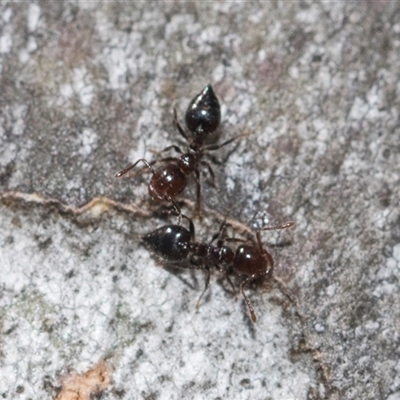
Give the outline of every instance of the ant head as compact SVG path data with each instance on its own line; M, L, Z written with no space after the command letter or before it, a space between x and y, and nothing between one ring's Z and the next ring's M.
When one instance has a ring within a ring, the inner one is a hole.
M153 252L164 260L173 262L183 260L187 257L190 249L190 244L191 236L189 231L181 226L177 225L169 225L157 229L143 236L142 239L150 249Z
M264 278L269 276L272 274L273 266L274 262L272 256L265 250L261 250L257 247L253 245L248 245L244 244L244 245L239 246L236 252L233 268L240 275L244 275L253 279Z
M218 127L220 123L221 117L220 105L211 85L209 84L192 100L187 109L185 116L185 122L188 129L196 135L204 136L204 138L209 134L215 131Z

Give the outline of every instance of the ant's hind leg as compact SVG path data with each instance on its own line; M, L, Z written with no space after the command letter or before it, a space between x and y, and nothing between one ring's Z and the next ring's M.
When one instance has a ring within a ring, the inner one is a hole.
M182 216L187 218L187 217L183 215L180 207L178 203L172 198L169 198L167 199L169 202L170 200L173 205L173 210L170 211L170 213L176 215L178 219L178 225L182 224L181 223Z
M168 146L162 150L156 153L157 154L159 154L167 152L172 149L173 150L177 153L180 154L182 154L182 150L176 145L172 145Z
M181 135L187 141L189 141L189 139L181 126L178 121L177 114L176 105L173 110L174 116L174 124L176 127L178 131Z
M233 295L235 298L235 299L237 298L236 293L236 289L232 281L229 276L227 271L225 270L221 271L221 269L220 272L222 272L224 276L228 282L232 289Z
M182 216L182 218L184 218L188 221L189 225L190 238L191 242L195 242L195 228L193 222L190 218L183 214L181 214ZM192 264L195 264L195 262L192 262Z
M206 166L208 171L211 178L211 180L210 182L212 187L215 189L217 188L215 184L215 175L212 168L209 163L205 161L201 161L200 164Z
M227 145L240 138L244 137L249 136L249 133L245 134L238 135L220 144L211 145L207 146L204 147L204 151L214 151L219 149Z
M175 157L167 157L157 160L159 162L178 162L176 161L180 160Z
M244 291L244 288L252 279L253 278L249 277L242 282L240 286L240 290L246 303L250 316L252 322L255 323L257 322L257 318L254 309L250 300L247 296Z
M216 240L220 237L226 225L226 216L220 225L220 226L218 230L212 237L211 241L209 243L210 245ZM218 241L219 245L222 246L223 242L224 241Z
M198 170L194 170L195 174L196 190L196 213L201 219L201 189L200 178L200 174Z
M196 304L196 309L198 310L200 305L201 299L202 301L203 296L207 290L209 286L211 273L211 270L207 267L206 269L207 273L205 285L205 287L203 291Z
M139 159L138 161L126 168L120 171L114 176L119 177L121 177L122 176L134 168L139 162L143 162L148 169L154 174L155 173L154 170L151 165L155 163L149 163L147 160L143 159Z

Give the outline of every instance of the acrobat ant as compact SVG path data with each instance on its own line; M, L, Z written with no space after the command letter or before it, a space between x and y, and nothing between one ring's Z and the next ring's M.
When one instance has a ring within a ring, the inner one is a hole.
M199 215L201 207L201 191L199 165L206 166L213 182L214 180L214 173L209 163L202 160L204 153L216 150L232 142L243 135L237 136L226 141L221 144L204 145L205 140L218 128L221 118L220 104L210 84L209 84L191 101L185 114L185 122L187 127L193 136L192 141L178 122L176 108L174 108L174 123L181 136L189 143L187 152L183 153L181 149L175 145L169 146L160 152L175 150L181 157L169 157L150 162L142 158L137 161L133 164L117 173L115 177L120 177L130 171L138 164L142 162L152 175L148 188L150 196L155 200L172 202L174 209L180 220L181 214L181 209L175 199L184 189L187 185L189 175L194 172L197 189L197 193L196 210ZM166 162L167 164L154 170L152 166L158 162Z
M141 238L155 254L168 263L180 267L192 269L204 269L207 273L205 287L197 303L197 309L202 298L209 285L212 266L224 273L234 291L234 287L227 274L232 269L236 274L245 278L240 284L240 291L244 299L252 322L256 324L257 318L252 303L243 290L252 281L263 278L268 279L272 277L274 261L270 253L264 249L261 240L261 231L286 229L294 226L295 222L291 221L275 226L268 226L258 229L255 235L256 241L253 237L250 241L234 238L227 238L217 241L216 245L211 244L221 235L225 224L225 220L221 225L219 230L209 243L195 242L195 230L193 222L188 218L184 216L189 222L189 230L180 225L168 225L157 229ZM226 242L244 242L234 251L223 243Z

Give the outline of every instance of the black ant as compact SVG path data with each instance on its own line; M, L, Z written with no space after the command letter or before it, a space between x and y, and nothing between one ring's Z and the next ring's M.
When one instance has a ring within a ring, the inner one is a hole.
M190 102L185 115L185 122L187 127L193 136L191 141L184 130L180 125L177 118L176 108L174 108L174 123L178 131L181 135L189 144L187 153L183 153L179 147L175 145L169 146L161 151L164 152L172 149L181 155L179 158L175 157L164 158L150 163L144 159L140 159L133 164L117 173L115 177L120 177L128 172L141 162L151 171L152 175L148 188L150 196L156 200L172 202L174 210L177 214L180 221L181 213L180 207L175 200L176 196L182 192L187 185L188 176L194 172L197 189L197 196L196 209L198 214L200 213L201 193L199 165L206 166L214 183L214 174L212 169L208 162L202 160L203 154L208 151L213 151L231 143L238 138L245 135L237 136L220 144L203 146L205 141L218 127L221 119L220 105L210 83ZM167 164L154 170L152 165L158 162L167 162Z
M195 269L204 269L207 273L205 287L197 303L197 309L201 299L209 286L211 271L210 267L214 267L224 273L235 293L233 285L227 274L230 269L240 276L246 276L240 285L240 290L247 306L252 323L256 323L257 319L252 303L245 293L244 288L251 282L258 279L272 277L274 261L270 253L264 249L261 240L261 231L286 229L294 226L295 222L291 221L275 226L268 226L258 229L255 234L256 240L253 238L249 241L233 238L218 240L216 245L211 244L221 235L224 228L225 220L221 225L219 230L213 237L210 243L195 242L195 231L193 222L188 218L184 216L189 222L189 230L179 225L169 225L161 227L146 235L142 239L156 255L172 265ZM244 242L234 251L223 243L235 241ZM189 254L190 267L187 264Z

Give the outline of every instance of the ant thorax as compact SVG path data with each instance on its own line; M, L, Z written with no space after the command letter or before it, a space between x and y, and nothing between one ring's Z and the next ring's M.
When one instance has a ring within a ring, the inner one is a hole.
M216 245L205 243L191 243L190 250L191 253L205 264L220 269L229 265L233 265L235 254L231 248L227 246L218 244Z
M202 155L201 152L189 151L181 156L178 161L177 164L178 166L184 174L188 175L196 170L197 167Z

